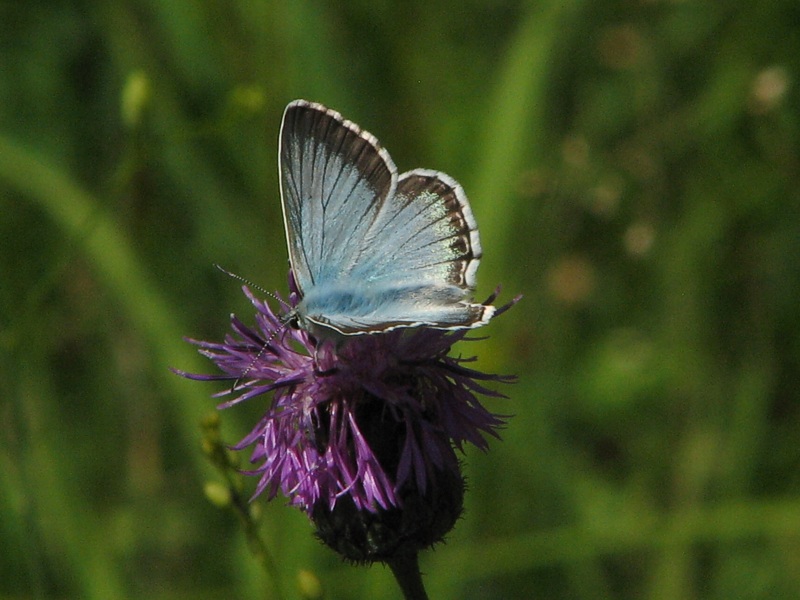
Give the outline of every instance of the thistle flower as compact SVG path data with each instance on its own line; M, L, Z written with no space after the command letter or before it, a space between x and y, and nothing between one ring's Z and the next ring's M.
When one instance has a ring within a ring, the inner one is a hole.
M455 449L462 451L466 442L487 450L486 434L496 437L506 418L486 411L474 394L497 397L502 395L483 386L486 381L509 382L514 378L481 373L466 366L472 359L447 356L453 344L465 338L466 330L440 330L422 327L399 329L380 334L351 336L344 340L317 340L304 330L287 327L287 316L278 316L246 287L242 289L257 311L254 329L232 316L232 332L220 343L189 340L223 372L218 375L178 373L194 380L235 382L216 396L234 396L219 406L225 408L271 393L261 420L233 449L251 449L252 474L260 477L254 496L265 494L270 500L280 493L310 516L321 539L351 561L389 560L398 553L412 554L437 542L451 529L461 511L464 486ZM298 295L290 276L290 308L298 304ZM515 303L516 299L496 312L502 313Z

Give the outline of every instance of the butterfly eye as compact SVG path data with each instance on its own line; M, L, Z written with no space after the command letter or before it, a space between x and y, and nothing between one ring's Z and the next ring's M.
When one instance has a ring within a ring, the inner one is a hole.
M289 328L297 330L301 328L299 320L299 316L296 310L292 310L291 312L285 315L282 319L282 323Z

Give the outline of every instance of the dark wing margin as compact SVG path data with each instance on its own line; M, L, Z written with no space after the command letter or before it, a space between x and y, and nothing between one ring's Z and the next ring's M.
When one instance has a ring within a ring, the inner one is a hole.
M397 171L392 159L376 138L336 112L316 103L296 99L286 107L281 128L279 165L282 205L291 265L301 292L311 286L347 275L356 263L361 243L387 198L393 196L397 181Z
M476 288L476 274L482 254L478 229L466 196L460 184L448 175L434 170L416 169L400 176L394 196L387 200L362 244L362 256L357 270L364 277L401 281L408 279L435 286L454 286L464 291L464 296ZM379 243L383 250L376 254L372 249Z
M447 236L438 241L447 245L451 258L448 273L448 283L471 290L476 287L476 274L482 255L482 251L477 224L462 186L453 178L441 172L425 169L418 169L402 174L395 193L411 202L419 198L438 198L444 211L440 218L447 225L440 228L447 232Z

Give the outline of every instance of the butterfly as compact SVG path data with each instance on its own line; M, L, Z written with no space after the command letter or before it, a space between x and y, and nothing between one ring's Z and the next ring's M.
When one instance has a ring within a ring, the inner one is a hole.
M301 299L290 316L292 323L319 337L349 336L385 332L400 328L427 327L446 330L472 328L487 324L495 312L495 307L470 301L482 252L477 226L463 188L453 178L439 171L418 168L400 175L391 157L374 136L324 105L297 99L285 108L279 139L279 171L282 206L290 264Z

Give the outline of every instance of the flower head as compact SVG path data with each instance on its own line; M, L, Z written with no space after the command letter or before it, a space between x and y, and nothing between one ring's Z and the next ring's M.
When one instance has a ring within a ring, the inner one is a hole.
M357 514L365 543L386 532L386 517L395 521L404 509L415 506L412 521L431 520L427 528L441 532L417 536L420 548L432 544L449 530L460 512L463 489L456 452L469 443L487 450L486 434L496 436L505 418L488 412L474 395L501 396L483 385L485 381L511 381L509 377L484 374L465 366L471 360L448 356L452 344L465 338L466 330L447 331L421 327L398 329L379 334L350 336L343 340L318 341L304 330L292 328L244 286L244 292L257 310L255 328L248 327L233 315L232 330L222 344L190 340L224 372L220 375L179 374L198 380L227 380L235 383L216 396L234 396L219 407L223 408L272 393L260 422L234 449L252 448L251 461L257 466L250 472L260 477L255 494L266 493L270 499L281 493L315 520L320 535L329 544L338 538L342 519L349 521ZM378 560L387 550L379 548L345 553L356 560ZM409 537L406 523L391 535L397 544ZM291 281L290 307L297 306L298 295ZM444 524L435 519L444 506ZM517 299L497 311L499 315Z

